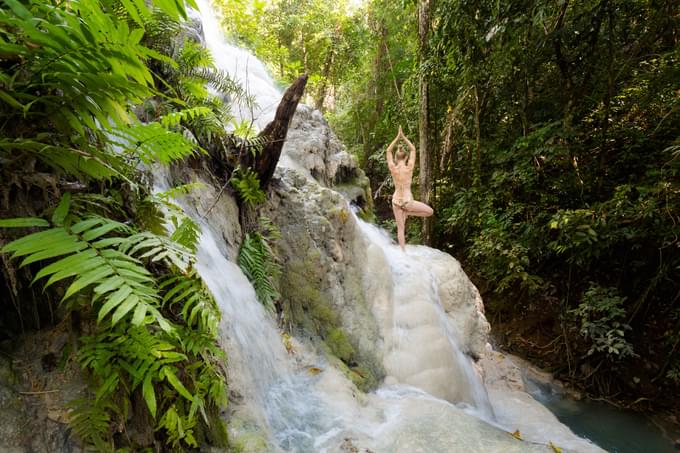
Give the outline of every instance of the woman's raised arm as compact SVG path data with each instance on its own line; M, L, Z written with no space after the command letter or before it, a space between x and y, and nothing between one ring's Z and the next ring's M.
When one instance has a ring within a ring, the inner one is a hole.
M396 165L394 161L394 157L393 156L392 151L394 147L397 143L400 137L398 133L397 135L393 141L391 142L386 151L386 158L387 160L388 168L392 168Z
M407 163L407 166L414 169L416 157L416 149L415 147L408 138L404 135L400 125L399 132L399 134L403 139L407 145L410 151L409 156Z

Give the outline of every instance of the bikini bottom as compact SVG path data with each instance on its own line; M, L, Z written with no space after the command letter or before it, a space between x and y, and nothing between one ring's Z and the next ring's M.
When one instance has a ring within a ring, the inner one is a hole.
M414 199L407 199L400 202L393 199L392 200L392 205L396 206L402 209L406 209L404 208Z

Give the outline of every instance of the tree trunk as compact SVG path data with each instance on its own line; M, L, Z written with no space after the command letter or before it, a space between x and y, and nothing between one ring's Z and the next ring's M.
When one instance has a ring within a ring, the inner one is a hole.
M430 22L430 12L431 0L419 0L418 7L418 15L419 45L418 50L419 62L421 69L419 72L419 93L420 97L419 101L420 105L419 112L419 143L420 173L419 177L421 201L430 205L431 185L432 187L431 174L431 165L430 158L431 152L429 118L429 90L428 77L422 69L428 54L428 41ZM432 217L423 218L422 229L422 242L427 245L431 245L432 239Z
M324 64L322 69L321 80L317 95L315 102L315 107L319 110L323 112L323 105L326 97L327 91L328 81L330 77L332 66L334 62L335 54L335 37L334 37L325 59Z
M474 87L475 103L474 119L475 135L475 167L473 182L475 186L481 186L481 170L482 166L481 145L481 126L480 122L481 108L481 103L477 86L476 83Z
M244 149L240 152L239 159L240 165L245 168L251 168L256 174L260 182L260 188L265 189L270 182L279 159L289 126L306 86L308 75L306 74L297 79L285 92L278 106L275 117L260 133L258 137L263 138L264 144L261 151L255 154L249 149Z

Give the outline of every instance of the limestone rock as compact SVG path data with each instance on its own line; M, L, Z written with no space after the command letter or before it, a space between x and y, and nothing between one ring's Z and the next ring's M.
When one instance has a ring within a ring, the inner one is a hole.
M218 241L218 247L224 248L220 251L231 260L236 261L241 243L242 232L239 217L239 208L233 193L230 187L225 187L223 191L219 183L210 177L210 172L203 169L196 169L184 165L173 167L165 177L161 179L162 169L156 169L156 180L160 190L165 190L169 187L190 183L195 184L195 188L181 198L181 203L185 212L194 219L203 219L202 224L211 226L222 238L224 242Z
M375 354L379 349L379 332L363 289L362 263L365 258L365 246L346 200L340 194L321 185L313 179L293 169L279 167L276 174L277 179L268 203L263 212L280 229L281 239L277 244L277 251L281 259L283 270L280 286L284 299L284 310L287 317L308 333L319 335L329 348L333 349L331 332L338 328L345 332L356 354L346 364L357 367L358 374L368 372L373 380L382 378L381 358Z
M308 178L312 178L320 184L326 187L332 187L346 198L360 207L371 205L372 201L368 179L358 165L355 158L347 152L344 146L335 135L328 125L321 112L306 105L300 104L289 129L279 166L296 170Z
M484 306L479 292L463 270L461 264L449 254L435 249L424 247L419 247L418 261L424 266L428 266L434 276L437 284L439 299L444 310L456 327L459 338L459 343L465 352L475 358L479 358L484 352L490 330L490 326L484 315Z
M480 364L483 370L484 380L497 422L503 425L509 430L518 430L522 433L522 437L531 441L542 442L551 441L556 445L568 451L588 453L600 453L605 451L588 441L579 437L559 421L552 412L526 392L524 376L528 374L535 376L540 376L547 381L551 379L548 373L543 372L513 356L495 350L487 344L485 352L480 360ZM528 367L533 369L528 372Z
M489 330L480 296L455 259L448 254L425 247L410 247L411 253L398 271L390 267L387 255L399 249L385 237L376 243L367 236L365 228L350 211L349 203L361 198L350 193L370 194L370 190L363 187L365 176L332 132L319 112L300 105L289 131L283 159L278 169L269 202L263 213L279 227L281 234L278 250L283 266L281 285L286 316L305 331L320 335L334 354L341 349L331 342L336 327L341 328L356 351L356 358L344 352L340 354L346 364L357 363L359 375L365 367L375 377L383 377L383 365L397 381L417 386L450 401L473 401L455 382L467 380L460 370L450 336L441 325L439 302L453 325L457 342L465 353L476 359L483 353ZM408 333L412 349L399 348L395 341L399 336L395 328ZM420 277L424 272L431 274L434 285ZM409 308L408 302L418 302ZM335 191L340 185L344 192Z

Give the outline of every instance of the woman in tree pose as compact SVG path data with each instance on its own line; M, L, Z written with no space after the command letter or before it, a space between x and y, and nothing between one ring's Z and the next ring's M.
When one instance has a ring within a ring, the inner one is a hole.
M392 199L392 207L397 225L398 239L399 244L404 251L405 249L405 238L404 233L406 220L408 216L428 217L433 214L433 209L425 203L414 200L411 190L412 177L415 166L416 154L416 148L403 133L400 125L396 138L391 142L386 151L388 167L392 175L394 183L395 189ZM406 143L410 150L408 157L401 143L397 143L401 138ZM393 157L392 150L398 144L398 149L396 155L396 163Z

